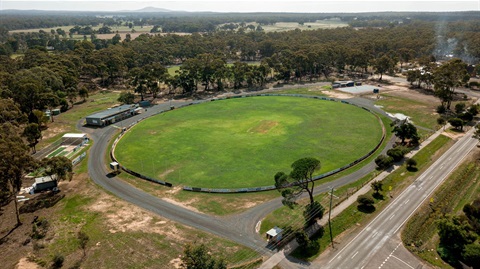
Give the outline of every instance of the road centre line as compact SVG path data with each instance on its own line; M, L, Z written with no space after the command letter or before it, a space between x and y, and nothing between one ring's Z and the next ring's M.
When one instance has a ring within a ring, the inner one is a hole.
M391 216L388 220L394 219L392 218L396 215L394 214L392 215Z
M352 259L358 254L358 250L351 258Z
M403 203L406 204L408 203L410 199L408 199Z

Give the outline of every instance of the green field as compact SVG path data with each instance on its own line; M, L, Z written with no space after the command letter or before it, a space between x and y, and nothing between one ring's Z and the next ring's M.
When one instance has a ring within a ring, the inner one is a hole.
M279 171L289 172L290 164L300 158L308 156L316 157L322 161L322 168L318 173L324 173L348 164L369 152L379 141L382 135L381 126L375 116L357 107L336 102L302 98L277 96L279 97L259 97L243 98L212 102L191 106L159 115L140 123L120 140L115 153L121 164L137 172L174 183L196 187L221 188L236 188L273 185L273 174Z

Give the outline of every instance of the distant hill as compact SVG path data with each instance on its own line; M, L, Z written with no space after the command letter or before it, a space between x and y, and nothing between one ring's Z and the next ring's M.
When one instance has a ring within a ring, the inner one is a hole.
M168 9L152 7L150 6L151 7L147 7L137 10L132 11L134 12L172 12L172 10L168 10Z

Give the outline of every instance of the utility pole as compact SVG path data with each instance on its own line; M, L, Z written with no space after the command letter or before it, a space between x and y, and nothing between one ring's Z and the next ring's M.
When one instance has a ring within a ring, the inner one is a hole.
M332 247L332 249L334 249L333 234L332 235L331 218L332 204L333 192L334 188L331 188L330 197L330 205L328 220L330 235Z

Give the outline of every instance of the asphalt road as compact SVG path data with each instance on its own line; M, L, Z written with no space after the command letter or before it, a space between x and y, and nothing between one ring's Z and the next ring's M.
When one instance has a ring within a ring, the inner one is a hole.
M280 197L252 208L243 213L224 217L217 217L194 212L151 195L140 190L115 177L108 177L109 170L104 158L109 143L119 129L115 126L109 126L102 128L92 128L83 126L83 120L77 124L77 128L88 134L94 141L90 151L90 156L88 160L88 168L89 174L93 181L107 191L131 203L169 219L219 236L233 241L256 250L261 255L269 256L274 253L266 247L266 242L255 230L255 225L273 210L283 206ZM332 187L338 187L355 181L375 169L375 164L371 162L355 172L331 182L323 184L317 183L318 185L315 189L316 194L326 192ZM143 114L135 116L117 123L118 127L127 126L143 117L151 115L158 111L170 109L169 102L151 107ZM350 101L383 113L380 109L374 107L371 101L360 98L349 99ZM177 106L192 101L175 101L171 103ZM393 139L388 142L389 147L393 144Z
M356 235L354 239L343 245L337 247L337 251L333 252L333 257L323 258L320 263L314 263L321 268L394 268L418 268L418 261L410 259L403 260L395 255L397 248L401 246L401 242L392 245L391 243L395 236L403 225L416 210L434 191L460 163L477 144L478 140L472 137L474 127L469 131L419 177L373 220L360 232Z

